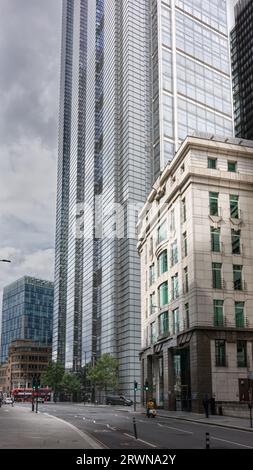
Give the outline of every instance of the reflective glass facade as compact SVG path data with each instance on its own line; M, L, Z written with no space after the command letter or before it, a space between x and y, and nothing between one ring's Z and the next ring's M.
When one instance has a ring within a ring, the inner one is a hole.
M227 2L223 0L152 0L152 80L153 142L154 180L158 177L161 169L172 159L182 140L188 135L193 135L196 131L228 137L233 135L231 84L229 53L229 45L227 19Z
M52 282L37 279L26 276L4 288L3 296L2 319L1 350L1 363L5 362L8 357L9 343L17 339L28 339L46 344L51 345L52 339L53 306L54 296L54 288Z

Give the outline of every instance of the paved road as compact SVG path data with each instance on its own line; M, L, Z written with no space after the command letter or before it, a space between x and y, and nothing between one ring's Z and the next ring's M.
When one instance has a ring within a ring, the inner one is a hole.
M99 444L81 430L76 428L70 424L61 420L42 413L38 414L32 413L30 407L23 407L7 405L3 405L0 409L0 449L86 449L101 448L101 445Z
M204 449L206 444L206 432L209 432L210 438L210 447L214 449L253 449L253 433L249 431L245 431L225 428L204 423L198 423L187 421L182 421L175 418L157 417L153 419L147 417L143 414L134 412L132 408L123 408L115 406L94 407L81 404L48 403L39 405L40 413L45 416L51 415L62 419L70 423L82 431L95 438L101 445L101 447L119 449L156 449ZM135 417L137 426L138 438L137 441L134 436L133 425L133 417ZM19 406L30 409L31 405L25 404L20 404Z

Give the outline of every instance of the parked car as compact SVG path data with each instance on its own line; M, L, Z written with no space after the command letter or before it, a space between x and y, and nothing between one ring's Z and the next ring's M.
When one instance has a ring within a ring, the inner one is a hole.
M10 397L6 397L4 401L4 404L12 404L13 403L13 399Z
M124 396L120 395L110 395L106 397L106 404L109 405L116 405L131 406L133 403L134 402L130 399Z

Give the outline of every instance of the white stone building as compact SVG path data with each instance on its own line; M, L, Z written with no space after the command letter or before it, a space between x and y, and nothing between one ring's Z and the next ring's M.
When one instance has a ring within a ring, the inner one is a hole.
M253 142L236 139L220 139L213 136L186 137L174 159L164 170L156 182L141 212L138 223L139 239L138 249L141 257L142 327L142 341L141 360L143 385L147 380L149 389L147 394L155 397L158 405L170 409L187 409L196 411L202 409L203 394L207 393L218 402L234 403L248 400L252 382L248 379L253 368L253 173Z

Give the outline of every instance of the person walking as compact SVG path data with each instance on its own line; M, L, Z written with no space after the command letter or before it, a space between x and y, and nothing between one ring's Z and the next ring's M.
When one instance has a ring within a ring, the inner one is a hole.
M202 403L203 403L203 405L205 412L206 418L209 418L209 398L207 393L205 393Z

